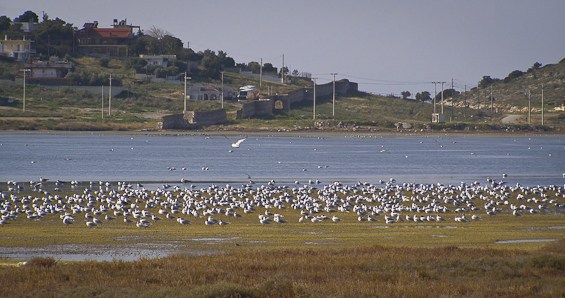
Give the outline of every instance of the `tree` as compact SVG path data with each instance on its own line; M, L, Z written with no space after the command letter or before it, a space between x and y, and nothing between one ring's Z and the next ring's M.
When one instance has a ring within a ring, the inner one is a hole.
M147 34L146 35L153 37L157 39L161 39L164 38L165 35L169 35L172 36L172 34L171 34L165 30L157 27L153 25L152 27L147 30Z
M220 50L218 53L217 57L219 61L219 62L222 66L222 69L235 67L235 60L232 58L228 56L226 52Z
M272 63L265 63L263 66L263 72L266 72L277 73L277 68L274 67Z
M11 19L5 16L0 16L0 33L2 33L10 28L11 24Z
M249 70L250 71L254 73L259 73L260 71L261 66L260 65L258 62L253 61L248 63L247 67Z
M9 25L2 33L2 39L4 36L8 36L11 39L22 39L24 35L24 33L22 29L21 30L22 25L18 23L12 23L14 24L9 24Z
M153 26L147 30L146 38L146 50L152 50L147 52L149 53L159 55L164 54L166 46L163 40L166 36L172 37L172 34L163 29L158 28L155 26ZM170 39L164 41L175 43ZM182 49L182 41L180 47Z
M542 64L538 62L537 62L535 63L534 63L532 67L527 70L528 73L538 69L542 66Z
M443 92L443 98L445 99L451 97L453 97L461 93L459 92L454 89L445 89ZM441 94L441 90L436 96L436 100L441 100L442 95Z
M289 70L287 66L285 66L279 71L279 75L283 74L283 72L286 76L289 72Z
M424 91L420 93L417 93L415 97L417 101L422 101L422 102L432 100L430 92L426 91Z
M133 69L135 69L136 73L145 73L146 71L147 61L144 59L136 57L132 57L128 60L127 64L128 68Z
M503 81L506 83L510 82L510 81L523 75L524 74L523 72L519 70L515 70L510 73L509 74Z
M499 79L494 79L489 76L483 76L483 77L479 83L479 87L483 88L487 87L492 84Z
M406 99L411 96L411 93L408 91L402 91L401 94L403 99Z
M142 54L148 54L147 49L146 50L149 40L153 38L143 34L140 34L129 47L129 51L131 54L136 56Z
M454 97L460 94L460 92L454 89L445 89L444 92L444 98Z
M200 57L199 59L195 59L196 56L194 51L192 49L188 48L181 48L177 53L177 59L184 61L193 61L200 60Z
M162 54L174 55L178 52L183 48L183 43L180 39L173 36L167 34L163 36L163 37L160 41L162 49Z
M61 57L65 56L67 53L71 53L73 49L74 31L73 25L61 19L57 18L53 20L46 19L38 25L38 28L32 33L32 37L35 42L35 48L38 53L46 56L49 55L55 55Z
M21 15L19 16L14 19L14 22L33 22L37 23L39 20L39 19L38 15L33 12L28 10Z
M105 57L104 57L99 60L100 67L101 66L105 68L107 68L109 66L109 62L110 62L109 58Z
M222 69L222 65L221 61L214 51L208 49L203 52L198 53L203 56L199 67L199 76L215 79L220 79L220 73Z

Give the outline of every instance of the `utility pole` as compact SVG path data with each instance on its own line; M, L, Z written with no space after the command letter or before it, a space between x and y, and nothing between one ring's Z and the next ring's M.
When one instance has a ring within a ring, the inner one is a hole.
M102 83L101 90L101 114L103 120L104 118L104 86Z
M184 82L184 104L183 113L185 114L187 111L187 96L188 98L187 91L187 79L190 79L190 77L187 77L187 73L185 71Z
M222 91L221 96L221 107L223 110L224 106L224 71L222 71L221 74L221 87Z
M313 91L313 120L316 120L316 79L318 78L312 78L313 82L314 82Z
M331 73L333 76L333 93L332 110L332 115L334 119L335 117L335 104L336 92L335 85L336 87L335 76L338 74L336 73Z
M480 86L477 86L477 111L480 111Z
M262 86L262 74L263 70L262 72L263 65L262 58L260 58L260 68L259 87L261 90Z
M542 85L541 100L541 124L543 127L544 123L544 86L542 83L541 87Z
M437 88L437 84L440 82L434 82L436 81L432 82L434 84L434 88L433 105L433 113L436 114L436 104Z
M453 112L454 104L454 81L453 77L451 81L451 85L452 89L451 87L453 94L452 92L451 107L451 111L450 122L453 121L453 116L454 110Z
M110 73L109 82L109 96L108 94L109 99L109 103L108 116L111 116L111 106L112 90L112 76Z
M284 78L284 53L282 56L282 61L281 76L281 83L283 84L285 83Z
M531 93L529 87L528 90L528 124L531 125Z
M32 71L29 69L22 69L23 73L23 111L25 114L26 110L26 75L27 77L26 73Z
M441 84L442 91L441 92L441 112L442 116L444 113L444 85L446 82L442 81L444 82L440 82Z
M464 92L464 119L466 119L467 104L467 100L466 98L467 96L466 91L467 93L466 85L465 83Z
M490 86L490 96L491 110L491 114L493 111L493 101L492 90L492 86Z

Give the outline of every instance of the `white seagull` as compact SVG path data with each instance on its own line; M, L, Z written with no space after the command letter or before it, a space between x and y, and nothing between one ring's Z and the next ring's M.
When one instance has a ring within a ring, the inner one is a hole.
M231 147L235 148L239 148L242 142L243 142L247 139L245 138L241 139L240 139L234 143L231 144Z

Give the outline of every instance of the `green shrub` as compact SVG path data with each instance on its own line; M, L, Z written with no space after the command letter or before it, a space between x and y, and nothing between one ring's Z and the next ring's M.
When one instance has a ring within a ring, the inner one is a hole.
M101 66L107 68L109 65L110 60L108 58L104 57L99 60L100 67Z

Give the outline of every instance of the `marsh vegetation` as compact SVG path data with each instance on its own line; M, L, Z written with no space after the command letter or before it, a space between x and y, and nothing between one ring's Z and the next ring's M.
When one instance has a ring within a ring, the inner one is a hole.
M279 297L468 296L559 297L565 294L565 253L563 209L563 187L510 187L495 183L482 187L427 185L423 187L437 196L452 193L448 210L434 212L445 220L428 221L418 210L427 194L415 185L397 185L388 183L382 187L362 184L351 186L344 185L285 187L270 185L238 188L218 187L141 191L130 185L107 189L103 186L49 195L34 193L3 192L3 215L12 214L6 210L19 210L14 218L6 218L0 241L3 251L47 248L46 255L23 254L17 259L5 259L0 269L0 287L6 296L158 296L203 297ZM135 253L140 247L163 253L133 260L116 256L114 260L98 261L64 259L54 250L77 255L95 249L100 254L122 251ZM386 223L391 212L398 212L407 217ZM101 220L91 229L85 223L95 219ZM54 206L51 213L39 214L47 206ZM270 223L261 223L257 216L270 218ZM377 210L388 207L395 208L379 215ZM179 218L190 219L190 224L181 224ZM65 216L73 217L72 223L65 224ZM472 219L471 214L480 214L481 219ZM346 209L332 208L334 200L336 204ZM241 216L226 213L230 209ZM460 220L464 212L469 220ZM494 208L495 215L486 214ZM124 218L135 219L124 223ZM138 225L147 220L149 225ZM339 221L330 220L339 215Z

